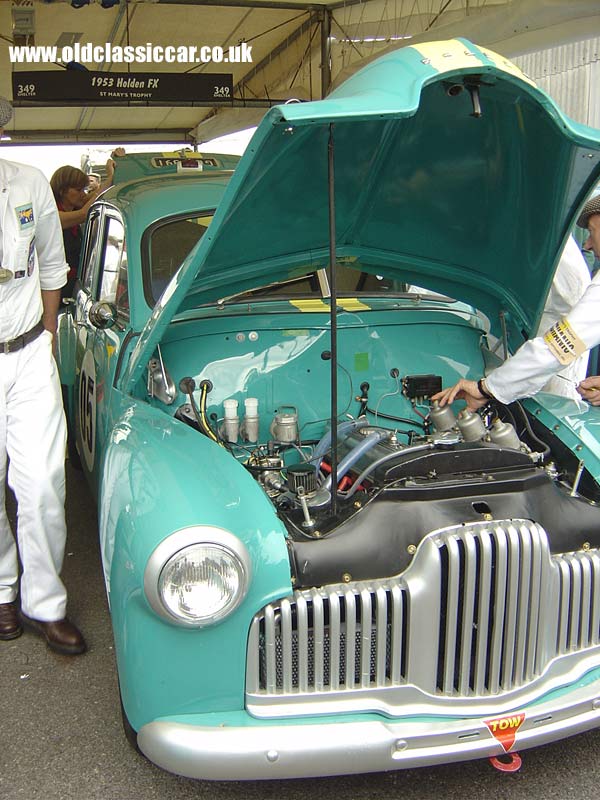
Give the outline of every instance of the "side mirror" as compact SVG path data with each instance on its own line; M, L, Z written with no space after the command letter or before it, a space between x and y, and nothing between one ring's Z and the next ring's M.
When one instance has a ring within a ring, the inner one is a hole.
M115 305L106 301L97 301L91 307L89 313L89 321L96 327L102 329L106 329L114 327L117 322L117 311Z

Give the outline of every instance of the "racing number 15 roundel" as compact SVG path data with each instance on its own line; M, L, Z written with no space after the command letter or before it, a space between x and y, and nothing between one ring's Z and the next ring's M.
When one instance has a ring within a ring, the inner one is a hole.
M90 472L94 467L96 430L96 376L94 359L92 353L89 349L85 354L81 369L79 383L79 421L81 448L85 463Z

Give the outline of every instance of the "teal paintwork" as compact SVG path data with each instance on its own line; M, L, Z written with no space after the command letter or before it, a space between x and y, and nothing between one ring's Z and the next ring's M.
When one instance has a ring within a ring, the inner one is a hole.
M378 271L461 298L484 310L495 328L500 310L504 311L513 346L522 343L522 334L535 330L558 257L578 209L600 175L600 144L595 131L567 120L551 100L501 57L493 58L464 40L441 44L450 54L437 69L418 47L404 47L371 63L324 101L271 108L257 130L237 168L210 230L187 260L164 306L156 308L156 318L141 338L129 366L129 380L134 383L173 315L180 308L216 299L233 286L240 290L290 276L299 266L326 258L328 251L327 171L329 127L334 122L336 227L338 256L358 256L367 270ZM467 85L471 76L481 76L481 118L474 118ZM267 236L257 220L277 219ZM456 96L448 96L447 89L456 84L465 89Z
M329 363L321 359L321 353L329 347L329 320L325 313L283 312L280 306L277 314L264 314L257 307L250 319L236 316L222 318L216 311L208 327L206 319L174 325L163 341L162 350L165 367L173 375L190 374L198 382L210 379L214 386L207 410L221 414L223 400L236 397L243 406L243 399L249 396L258 398L262 424L260 440L269 439L268 425L276 409L294 399L305 438L319 438L323 435L329 411L328 396L322 389L329 381ZM356 410L355 396L362 380L368 380L375 396L395 391L396 387L389 370L396 368L403 374L433 373L450 382L456 375L475 377L482 364L480 345L482 330L479 319L467 324L448 309L416 311L412 301L402 301L394 311L347 312L338 316L338 359L346 374L340 372L338 408L340 414ZM408 400L402 396L383 402L378 410L416 419ZM194 343L194 355L191 361L186 342ZM182 394L175 407L186 400Z
M267 727L273 725L273 721L252 718L246 711L231 711L233 712L218 713L170 715L166 720L178 723L219 728L225 725L244 728ZM340 723L348 720L348 716L333 714L325 718L321 717L295 717L278 719L276 724L284 726L291 725L323 725ZM465 716L438 716L429 714L402 717L402 722L408 726L425 721L442 723L454 720L464 720ZM557 699L572 691L572 687L563 687L551 691L539 698L530 705L533 707ZM577 683L577 687L585 687L600 681L600 668L588 671ZM360 715L354 715L353 719L359 720L363 722L374 721L381 721L381 716L377 714L365 713Z
M357 413L361 383L367 382L378 412L407 418L420 428L419 404L411 404L393 375L435 374L447 385L460 377L479 378L488 360L486 333L503 313L513 346L535 327L562 243L588 189L600 172L600 137L564 118L552 102L504 60L459 39L437 49L408 47L372 63L322 102L279 107L269 112L233 174L220 171L133 178L106 191L90 212L76 302L60 318L59 365L70 420L87 477L98 501L102 560L113 623L121 695L126 717L136 731L159 719L199 726L269 727L270 721L252 718L245 709L247 632L257 611L293 592L288 529L258 480L231 453L174 416L188 399L178 384L184 377L212 382L207 411L221 419L224 399L258 398L261 444L271 439L270 423L279 408L293 404L298 412L302 440L317 440L329 429L329 307L322 297L230 296L328 267L327 150L331 123L335 146L336 242L340 266L443 292L447 297L396 292L338 297L338 417ZM173 533L194 526L215 526L234 533L249 551L253 575L246 597L230 616L210 627L190 630L157 616L144 593L144 574L153 550ZM152 309L144 283L152 230L167 220L214 212L213 221ZM600 411L541 395L526 406L600 480ZM102 304L101 281L107 267L110 220L119 220L125 230L127 306L112 326L100 327L93 313ZM149 388L149 360L156 359L175 386L172 403ZM326 718L330 723L388 719L362 706ZM278 718L280 725L307 725L325 718L307 713ZM483 118L471 116L470 81L479 82ZM426 718L443 724L452 714ZM463 89L454 97L446 91L457 84Z
M575 402L551 395L540 393L534 398L528 399L525 403L526 407L576 455L577 459L585 462L586 469L596 481L600 483L600 411L596 408L583 401Z
M114 427L103 468L104 478L100 501L100 532L103 560L110 579L109 590L122 697L130 721L136 730L156 717L171 713L198 713L202 711L243 709L246 637L250 619L268 597L273 598L290 592L290 571L282 525L264 494L256 491L255 481L225 450L165 414L144 404L136 407L124 406L122 417ZM242 605L222 623L202 631L183 629L158 618L145 601L142 589L144 568L153 548L169 534L184 527L200 523L232 530L246 544L252 560L253 578L250 590Z

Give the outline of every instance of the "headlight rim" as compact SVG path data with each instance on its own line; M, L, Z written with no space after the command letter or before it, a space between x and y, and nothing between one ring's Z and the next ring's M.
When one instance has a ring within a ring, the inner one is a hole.
M216 526L204 525L196 525L177 530L160 542L152 552L147 562L144 573L144 591L147 601L158 616L169 622L188 629L199 629L209 627L226 619L237 609L247 595L252 575L250 556L244 543L230 531ZM217 546L232 555L240 567L240 590L235 602L227 608L224 613L218 613L211 618L198 621L184 619L173 614L163 602L159 589L160 577L166 565L178 552L192 545Z

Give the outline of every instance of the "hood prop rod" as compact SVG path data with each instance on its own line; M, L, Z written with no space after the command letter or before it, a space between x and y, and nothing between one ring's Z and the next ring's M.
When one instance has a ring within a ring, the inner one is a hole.
M331 401L331 499L330 510L334 517L337 513L338 457L337 415L338 396L337 385L337 302L336 257L335 195L334 186L334 124L330 122L329 127L328 152L328 199L329 221L329 255L330 311L330 343L331 357L330 361Z

